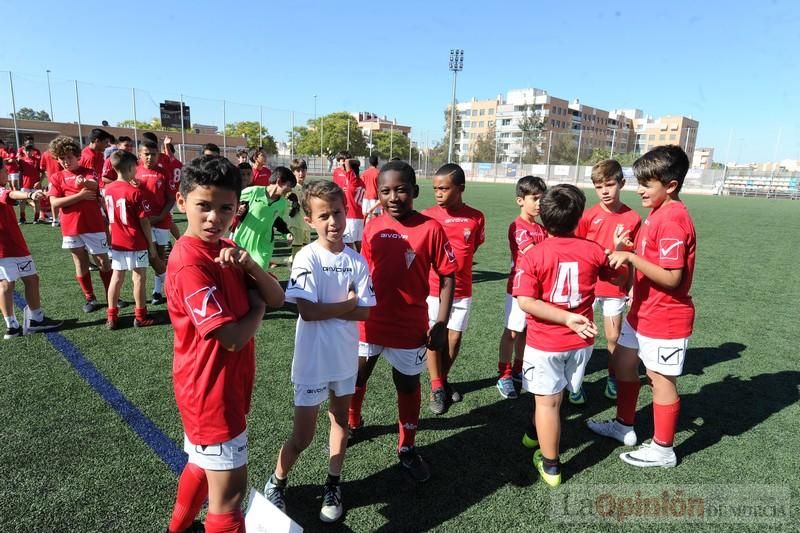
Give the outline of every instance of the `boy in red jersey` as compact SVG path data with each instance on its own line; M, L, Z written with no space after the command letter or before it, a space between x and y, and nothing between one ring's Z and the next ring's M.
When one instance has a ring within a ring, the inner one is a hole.
M50 150L46 150L43 154L40 163L40 169L47 178L47 189L49 192L50 184L49 186L50 177L63 170L63 168L54 156ZM40 200L40 209L44 209L45 206L51 210L52 226L57 227L60 225L59 220L59 211L50 205L49 196L46 196Z
M99 193L98 178L92 169L83 167L79 164L80 147L71 137L59 136L50 142L49 149L65 169L50 176L49 194L53 208L61 211L62 248L70 250L76 270L76 278L86 299L83 311L89 314L99 308L93 289L89 267L89 254L93 255L107 295L112 273L108 253L108 238L106 222L103 217L98 199Z
M364 215L362 209L365 187L363 182L359 176L359 172L360 162L355 159L349 159L345 161L345 172L343 185L339 184L345 193L346 205L346 226L344 234L344 242L357 251L361 251L361 242L363 234L364 224Z
M104 160L101 176L104 182L104 186L116 180L118 176L111 162L110 156ZM125 136L121 136L117 139L116 150L122 150L131 153L134 151L134 144L132 138Z
M118 179L106 185L104 197L111 234L111 260L113 273L108 292L108 303L106 328L112 330L118 328L119 314L118 302L126 271L132 270L133 290L135 306L134 327L144 327L152 325L156 322L147 317L146 297L146 272L149 262L154 262L159 269L163 271L151 238L151 228L149 219L151 202L147 192L137 186L135 179L137 163L137 157L125 150L118 150L109 157Z
M349 409L349 426L353 432L363 426L361 414L367 381L377 363L378 355L383 355L393 367L392 375L398 397L399 425L398 454L401 466L416 482L426 482L430 476L429 467L416 451L414 444L420 411L420 373L424 370L426 361L426 346L435 350L447 350L446 323L450 314L454 285L456 258L439 222L413 210L413 201L419 192L413 167L402 161L391 161L381 168L378 193L385 213L371 221L365 232L362 253L367 260L374 285L377 304L371 311L367 321L360 323L359 369L355 392ZM434 325L429 328L425 299L429 293L428 276L432 266L440 277L439 314Z
M21 176L21 191L25 193L29 193L37 191L41 189L41 177L40 162L41 156L37 157L32 144L26 144L17 157ZM19 203L19 221L24 224L26 220L26 207L29 203L24 201ZM34 224L38 224L42 221L38 217L38 200L32 200Z
M140 165L136 169L136 179L140 186L148 191L150 204L150 222L152 226L152 240L157 251L156 255L162 262L166 261L166 246L170 240L170 230L172 219L170 212L175 203L175 193L171 188L171 183L164 170L158 163L159 152L158 145L149 140L144 142L140 145L139 154ZM163 285L165 273L158 263L152 263L155 273L155 282L151 302L154 306L164 304Z
M363 213L366 220L381 214L380 206L378 200L377 183L379 172L379 161L378 157L373 155L369 157L369 168L363 172L360 176L365 186L364 198L362 208Z
M347 161L351 159L351 154L347 151L340 151L335 155L336 165L332 173L332 180L344 190L344 186L346 181L347 169L346 170Z
M173 380L175 397L184 428L184 449L189 457L178 483L176 502L167 531L180 532L189 528L206 498L209 505L204 529L207 533L244 531L244 520L240 507L247 488L247 441L246 418L250 406L255 370L254 335L261 324L266 305L278 308L283 302L283 292L277 281L262 270L247 253L221 237L226 234L236 212L241 185L241 173L226 158L202 156L186 167L177 198L178 209L186 214L188 225L185 233L175 244L167 266L168 310L174 330Z
M58 328L63 322L52 320L44 315L41 306L38 274L29 250L16 221L13 207L17 201L36 200L44 196L44 192L38 191L27 193L6 189L7 177L4 160L0 157L0 225L3 229L0 233L0 310L3 316L6 329L3 340L7 340L34 332L42 332ZM16 279L21 279L25 287L26 306L23 310L23 325L17 321L13 298Z
M523 389L535 395L535 427L540 449L535 452L533 462L543 480L552 487L561 483L561 467L559 459L560 407L564 388L574 392L579 387L592 352L593 338L597 330L593 322L594 289L598 279L623 283L626 267L619 274L610 268L604 248L596 243L573 236L584 208L586 196L576 186L563 184L548 189L541 201L541 220L550 238L519 257L513 293L523 311L528 314L523 373ZM536 436L526 435L525 446L536 447Z
M460 402L463 396L451 387L448 381L449 372L459 353L463 333L467 328L472 300L472 266L474 253L485 240L485 219L483 213L465 204L462 197L465 187L465 175L462 168L455 164L446 164L439 169L433 179L433 188L436 206L424 210L422 214L438 221L442 226L456 258L455 288L451 310L447 324L448 334L448 350L440 352L427 351L427 366L431 381L431 396L429 408L436 415L444 414L451 402ZM429 276L430 291L427 300L429 325L433 326L439 315L439 274L431 269Z
M267 156L266 151L262 148L257 148L253 153L251 157L252 167L252 173L251 186L267 186L271 183L270 179L272 175L272 170L267 165Z
M81 167L92 169L99 182L98 185L101 190L104 186L104 182L101 178L103 173L104 157L104 151L109 145L113 138L108 132L99 128L91 129L89 139L90 143L81 151L79 163Z
M620 457L626 463L640 467L673 467L678 463L673 446L680 405L676 382L682 371L689 339L692 333L695 309L689 292L695 267L696 232L688 211L678 196L689 167L688 157L679 146L668 145L656 147L638 159L633 166L643 206L651 209L636 239L635 252L615 251L608 256L611 266L628 264L635 269L632 304L622 328L614 356L615 370L618 382L617 419L604 422L586 421L590 428L596 433L616 439L629 446L635 445L637 438L633 427L640 385L638 374L639 359L643 362L653 389L654 437L635 451L622 453Z
M20 186L20 179L19 168L17 159L18 155L18 150L14 147L7 147L4 142L0 138L0 158L2 158L4 162L4 168L6 169L8 180L8 186L13 190L19 190Z
M179 188L181 179L183 164L176 156L176 151L170 136L166 136L163 143L162 158L160 155L159 160L163 160L162 164L167 170L166 174L170 180L170 190L174 196ZM171 222L170 231L172 236L176 241L180 236L180 231L173 218Z
M641 216L619 200L625 181L620 164L614 160L605 160L599 162L592 167L591 177L599 202L585 211L576 230L576 235L596 242L608 250L618 249L614 237L626 233L631 244L639 230L641 223ZM604 393L608 399L616 400L617 396L616 380L614 376L612 358L622 326L622 316L627 300L626 288L599 280L595 292L596 298L595 305L600 305L603 315L603 323L609 357L608 364L608 377ZM569 402L578 406L586 403L586 397L582 387L576 392L569 395ZM620 242L621 247L626 246Z
M508 237L511 260L511 268L507 282L505 312L505 327L500 339L499 352L497 389L502 397L508 399L515 399L519 396L515 384L522 382L523 353L525 348L525 336L521 334L526 330L526 316L519 306L516 298L511 295L518 274L516 265L520 256L534 246L544 241L546 237L545 229L534 220L539 214L539 203L546 190L546 184L540 177L526 176L519 179L516 185L516 202L520 209L520 214L508 227ZM512 355L514 355L514 361L512 366Z

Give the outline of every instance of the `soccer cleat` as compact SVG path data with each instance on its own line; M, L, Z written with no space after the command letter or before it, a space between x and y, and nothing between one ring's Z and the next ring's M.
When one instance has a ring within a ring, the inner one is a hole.
M265 486L264 493L265 497L282 512L285 513L286 509L285 495L286 487L282 487L273 482L273 476L271 476Z
M119 322L118 319L114 319L108 318L105 324L105 328L108 330L114 330L118 329Z
M431 392L431 398L429 403L429 407L430 411L436 415L444 414L447 410L447 395L446 391L443 387L439 387Z
M156 325L156 320L148 317L143 318L145 319L135 319L133 324L135 328L149 327L150 326Z
M514 380L510 377L507 377L498 379L496 386L501 396L505 399L518 399L518 394L514 385Z
M632 426L627 426L621 423L617 419L602 421L587 420L587 425L594 433L617 440L627 446L634 446L637 441L637 436Z
M463 400L463 396L460 392L455 389L447 382L446 387L447 397L450 402L454 403L458 403Z
M400 465L411 477L415 481L419 483L427 482L430 478L430 470L427 464L416 451L415 447L402 447L398 454Z
M37 321L29 317L26 312L26 315L23 324L23 334L26 335L29 333L45 332L56 329L63 325L63 321L57 321L44 316L41 321Z
M560 471L556 474L550 474L545 471L544 468L543 458L541 450L537 450L534 454L532 461L533 464L538 471L541 478L548 486L555 487L561 484L561 475Z
M663 447L651 441L642 444L638 449L620 454L620 458L626 463L638 467L657 467L668 468L675 467L677 463L677 459L672 447Z
M99 272L99 267L95 264L90 262L88 268L89 271Z
M582 387L578 391L569 393L568 398L569 403L573 405L584 405L586 402L586 396L584 391Z
M343 513L343 509L341 493L341 489L339 485L329 484L326 483L323 490L323 501L320 513L320 520L327 523L333 523L340 519Z
M60 227L60 222L57 220L53 220L51 224L52 227Z
M26 219L22 218L20 218L18 223L19 225L23 225L27 224Z
M358 441L359 435L364 427L364 422L363 417L361 417L357 426L352 426L348 425L348 443L347 441L348 446Z
M83 307L83 312L86 313L90 313L95 311L100 308L100 304L98 303L96 299L92 298L94 299L89 300L88 299Z
M9 340L13 338L23 336L23 331L21 326L11 328L6 328L6 331L4 335L4 340Z
M522 445L529 449L534 449L538 447L539 443L537 439L530 437L527 432L523 434L522 441Z
M152 296L151 305L157 306L166 303L166 299L159 293L153 293Z
M617 400L617 385L615 377L609 376L607 379L606 385L604 393L604 396L609 399L615 401Z
M522 382L522 373L512 372L512 378L513 382L517 384L521 384Z

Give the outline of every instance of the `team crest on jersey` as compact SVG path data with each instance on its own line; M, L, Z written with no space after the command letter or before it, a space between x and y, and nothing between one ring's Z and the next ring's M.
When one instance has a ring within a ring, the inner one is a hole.
M467 245L468 243L472 233L470 229L469 228L465 228L463 231L464 241Z
M414 260L416 255L413 249L410 248L405 251L405 261L407 269L410 269L410 267Z
M595 219L593 223L595 225L597 225L603 222L603 218L597 218L599 219Z
M185 297L185 302L189 311L196 325L200 325L212 318L222 313L222 308L214 293L217 291L216 285L211 287L204 287Z
M447 241L444 245L444 250L449 262L455 262L456 259L455 254L449 241Z
M515 230L515 238L516 242L518 245L526 241L528 233L526 229L519 229Z
M680 248L683 243L681 240L672 238L664 238L659 240L659 254L661 259L679 260L679 252Z

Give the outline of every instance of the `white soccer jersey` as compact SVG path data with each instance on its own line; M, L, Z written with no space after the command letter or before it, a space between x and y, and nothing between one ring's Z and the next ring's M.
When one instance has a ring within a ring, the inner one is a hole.
M295 257L286 291L286 300L295 304L298 298L314 303L333 303L345 301L351 288L357 293L359 307L373 307L376 302L368 267L363 257L349 247L337 254L327 251L315 241L303 248ZM292 371L292 382L298 384L317 384L349 378L357 372L358 360L358 329L355 321L332 319L320 321L306 321L298 316Z

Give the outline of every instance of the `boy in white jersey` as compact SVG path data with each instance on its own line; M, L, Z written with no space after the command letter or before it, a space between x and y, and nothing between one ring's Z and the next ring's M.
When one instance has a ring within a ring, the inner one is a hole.
M289 472L303 450L309 446L315 433L319 405L327 399L331 427L329 439L330 456L328 477L325 483L320 520L333 523L343 515L339 482L348 439L348 409L355 387L358 370L358 332L356 321L367 320L369 310L376 302L368 267L364 258L343 242L346 215L343 190L333 182L321 180L311 183L304 189L303 206L306 221L317 231L319 238L296 254L286 292L287 301L296 302L300 316L297 323L292 372L295 406L293 432L280 450L276 467L265 488L266 497L281 510L285 510L285 492Z

